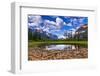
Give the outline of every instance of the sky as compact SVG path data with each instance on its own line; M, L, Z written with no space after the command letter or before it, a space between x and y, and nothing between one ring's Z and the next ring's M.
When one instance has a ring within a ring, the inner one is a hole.
M28 15L28 27L32 27L34 29L40 29L48 33L50 33L54 35L58 36L58 38L65 38L64 33L67 31L68 32L72 31L73 35L77 29L83 25L86 24L88 25L88 17L73 16L60 16L46 15L34 15L30 14L32 15Z

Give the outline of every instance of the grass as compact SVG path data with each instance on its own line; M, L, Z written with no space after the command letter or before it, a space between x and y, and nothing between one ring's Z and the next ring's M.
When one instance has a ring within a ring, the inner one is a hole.
M30 47L41 44L74 44L83 45L87 45L89 43L86 41L68 41L62 40L64 41L29 41L28 46Z

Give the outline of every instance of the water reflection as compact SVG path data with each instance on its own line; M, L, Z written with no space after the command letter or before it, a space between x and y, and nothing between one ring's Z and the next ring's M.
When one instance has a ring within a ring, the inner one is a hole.
M61 44L59 45L49 45L45 46L46 50L74 50L78 48L74 45L67 45Z

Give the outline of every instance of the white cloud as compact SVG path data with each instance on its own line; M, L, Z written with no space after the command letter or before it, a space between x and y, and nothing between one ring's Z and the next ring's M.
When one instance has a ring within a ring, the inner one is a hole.
M57 28L61 28L61 26L62 26L64 22L61 18L57 17L56 20L56 24Z
M63 22L63 25L67 25L66 22Z
M42 30L49 33L49 28L45 28L45 29Z
M65 39L67 38L63 35L59 35L58 38L59 39Z
M73 28L69 30L75 31L77 30Z
M42 23L42 19L41 16L29 16L29 17L32 22L33 23L29 23L29 26L39 26L40 23Z
M80 28L82 26L78 26L77 28L76 26L76 30Z
M49 22L54 25L55 25L57 24L53 21Z
M29 23L28 22L28 26L33 26L35 24Z
M78 20L75 18L72 20L76 22Z
M64 21L60 18L58 16L56 19L56 23L60 23Z
M64 20L58 17L56 19L56 23L55 21L45 20L44 21L44 25L46 29L47 27L54 30L60 29L63 25L68 25L63 21Z
M34 19L33 24L34 22L38 23L42 23L42 19L41 16L34 16L33 21Z
M56 19L56 23L55 21L45 20L44 21L44 28L45 30L43 31L49 32L53 32L51 33L55 32L59 32L61 27L64 25L68 25L63 21L64 20L58 17Z
M81 23L83 23L84 18L80 18L79 21Z
M44 20L44 24L43 31L47 31L45 32L49 33L53 32L57 30L56 23L56 22L48 20Z
M59 32L61 31L59 29L55 29L50 31L53 32L51 33L56 32L56 33Z
M68 23L67 26L72 26L72 23Z
M44 20L44 25L56 25L56 22L48 20Z
M55 27L56 23L56 22L48 20L44 20L44 29L49 28L49 30L51 29L55 30L53 29L56 29L56 25Z
M28 23L28 26L38 26L38 24L36 23Z
M73 26L79 25L78 24L78 19L75 18L71 21L73 22Z
M68 25L63 21L64 20L58 17L56 17L56 21L51 21L47 19L43 20L42 20L41 16L29 16L30 20L31 18L32 23L28 23L29 26L35 26L37 30L38 28L40 31L40 29L46 32L47 33L55 33L60 31L60 28L64 25ZM43 27L39 25L42 23L43 23ZM64 36L62 36L60 37L64 38Z

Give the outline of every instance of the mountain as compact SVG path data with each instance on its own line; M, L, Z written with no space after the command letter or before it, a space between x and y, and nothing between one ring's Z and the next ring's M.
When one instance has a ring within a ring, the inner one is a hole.
M36 40L55 40L59 38L57 36L42 30L43 29L32 27L32 26L28 28L28 33L29 39Z
M82 26L76 30L75 34L75 38L82 39L87 39L88 37L88 26L86 24Z

